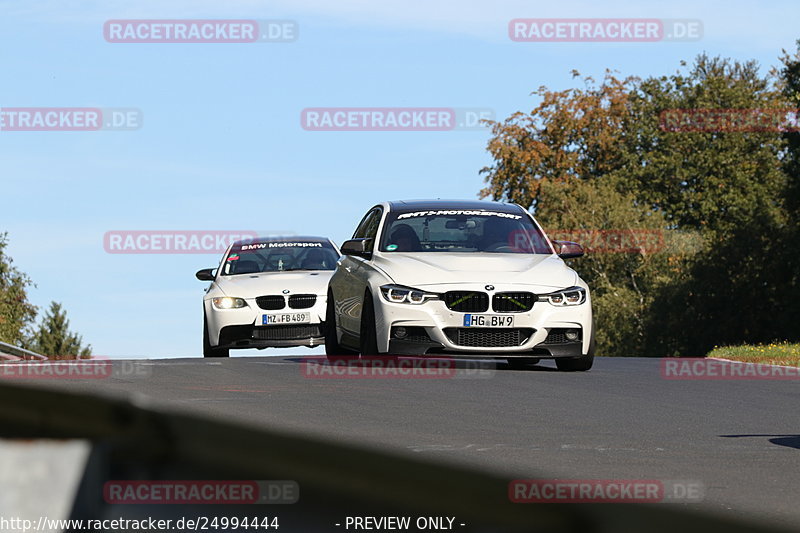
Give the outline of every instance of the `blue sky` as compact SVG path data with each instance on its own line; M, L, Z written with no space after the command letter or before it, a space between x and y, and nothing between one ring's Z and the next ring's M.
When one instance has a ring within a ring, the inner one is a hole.
M765 70L777 63L782 49L794 50L800 6L792 0L756 6L751 2L574 2L409 0L376 2L350 0L100 1L0 0L0 107L133 107L143 111L144 127L135 131L59 132L0 132L0 230L9 232L9 256L37 283L29 297L39 307L60 300L68 311L72 327L91 343L96 354L117 357L183 357L200 355L202 282L193 279L196 269L217 265L218 255L119 255L105 253L102 236L108 230L251 230L326 235L341 244L370 205L386 199L433 197L474 198L483 184L479 169L489 163L486 131L399 132L315 132L302 129L299 114L306 107L471 107L492 109L498 119L537 104L530 93L543 85L556 89L574 86L571 69L599 78L607 67L626 75L650 76L671 73L701 52L759 62ZM509 40L506 25L513 18L593 18L695 18L703 21L703 40L681 43L520 43ZM116 44L103 40L102 25L108 19L212 19L292 19L299 25L299 38L293 43L211 44ZM285 354L291 352L270 350L259 354Z

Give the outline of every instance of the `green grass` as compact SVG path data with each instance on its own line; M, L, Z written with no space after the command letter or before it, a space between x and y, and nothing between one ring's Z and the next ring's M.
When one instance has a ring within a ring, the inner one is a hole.
M716 347L706 356L744 362L772 364L791 366L800 366L800 344L791 344L787 342L780 343L772 343L764 345L749 345Z

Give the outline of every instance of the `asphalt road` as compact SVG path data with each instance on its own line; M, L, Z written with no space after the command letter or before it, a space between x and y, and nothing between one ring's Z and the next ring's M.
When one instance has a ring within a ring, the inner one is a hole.
M300 357L234 357L222 360L184 359L115 362L117 376L105 379L47 381L48 386L133 396L155 408L189 410L255 424L318 435L330 439L390 449L401 453L461 463L502 473L511 479L549 476L574 479L642 479L694 481L703 484L705 494L701 503L687 505L716 513L800 528L800 417L796 408L800 400L800 381L739 380L735 381L691 381L663 379L659 360L636 358L596 359L594 370L584 373L561 373L549 361L522 371L491 364L477 371L471 362L450 379L346 378L319 374Z

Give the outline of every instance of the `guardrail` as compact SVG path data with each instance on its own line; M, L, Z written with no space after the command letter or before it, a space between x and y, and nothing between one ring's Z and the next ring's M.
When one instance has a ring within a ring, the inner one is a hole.
M46 356L12 345L0 341L0 359L13 360L48 360Z
M101 394L0 382L0 439L89 439L94 445L69 519L93 519L115 517L138 519L145 515L173 518L172 514L197 514L221 521L223 516L281 516L281 525L288 521L296 531L345 531L345 527L332 527L346 517L369 516L457 517L459 521L450 531L471 533L491 531L497 533L642 533L704 533L717 530L729 533L789 532L766 520L752 522L742 517L705 513L679 504L516 504L509 497L509 475L439 456L425 460L376 443L358 446L344 440L299 434L260 423L227 420L217 415L161 409L153 403ZM104 489L106 481L175 480L293 480L300 488L300 501L294 505L265 505L265 511L251 511L254 506L198 505L164 506L156 504L114 506L105 502ZM524 470L526 476L537 477L533 471Z

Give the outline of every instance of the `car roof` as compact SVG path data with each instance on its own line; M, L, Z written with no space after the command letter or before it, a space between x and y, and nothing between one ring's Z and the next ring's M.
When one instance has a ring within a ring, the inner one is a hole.
M436 199L429 199L427 200L404 200L387 202L390 211L404 211L402 212L421 210L489 210L512 213L518 213L525 210L521 206L511 203L478 200Z
M240 246L244 244L260 244L272 242L318 242L323 243L330 242L329 238L317 236L269 236L265 237L260 237L243 239L234 242L232 246Z

